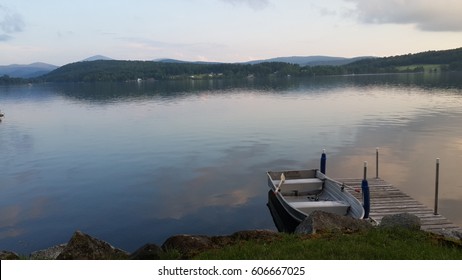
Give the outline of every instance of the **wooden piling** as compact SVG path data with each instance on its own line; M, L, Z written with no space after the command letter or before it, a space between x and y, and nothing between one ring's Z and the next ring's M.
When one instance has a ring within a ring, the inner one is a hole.
M438 215L438 202L439 184L439 170L440 160L438 157L436 160L436 168L435 185L435 193L434 210L434 215Z

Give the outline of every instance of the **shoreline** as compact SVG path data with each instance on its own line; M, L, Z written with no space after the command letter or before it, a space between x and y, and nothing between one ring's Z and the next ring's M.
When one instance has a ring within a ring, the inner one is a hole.
M353 237L357 235L361 242L368 243L367 238L361 238L362 235L372 234L376 231L382 231L386 234L405 232L404 236L409 235L423 236L432 240L437 240L441 246L453 247L460 251L462 258L462 232L456 231L443 231L439 233L430 233L421 229L420 219L412 214L404 213L385 216L380 225L373 225L367 220L360 220L321 211L315 211L297 227L293 233L283 233L270 230L249 230L239 231L229 235L218 236L192 235L183 234L171 236L165 240L161 246L153 243L146 243L133 252L127 252L113 246L107 242L91 236L80 231L75 231L68 243L56 245L42 250L32 252L27 256L21 255L8 251L0 251L0 260L132 260L192 259L201 254L208 252L216 252L239 246L265 244L269 245L287 240L298 239L294 242L302 242L309 240L316 242L325 238L329 240L336 236L348 236ZM428 245L432 246L436 242L431 241ZM403 240L403 245L409 241Z

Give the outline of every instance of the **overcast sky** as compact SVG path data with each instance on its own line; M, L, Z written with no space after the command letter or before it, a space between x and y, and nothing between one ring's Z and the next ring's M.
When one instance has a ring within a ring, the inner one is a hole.
M16 64L26 64L39 61L60 65L80 60L98 54L116 59L133 60L150 60L160 58L170 58L192 61L238 62L282 56L298 56L321 55L351 57L367 55L384 56L412 53L429 50L440 50L462 47L462 1L457 0L233 0L36 0L0 0L0 65Z

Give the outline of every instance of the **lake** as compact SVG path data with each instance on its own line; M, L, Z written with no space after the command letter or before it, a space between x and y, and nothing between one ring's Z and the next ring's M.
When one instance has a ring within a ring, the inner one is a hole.
M0 126L0 249L25 254L68 241L74 231L80 230L130 252L149 242L161 245L166 238L175 234L197 234L220 235L248 229L276 229L267 206L266 170L317 168L322 149L327 149L327 174L333 177L362 177L364 160L370 162L370 177L375 176L375 149L380 148L380 177L431 208L433 204L436 158L441 158L439 213L462 226L462 182L459 177L462 167L462 73L416 74L327 77L299 79L229 81L225 80L76 84L39 84L0 87L0 109L5 115Z

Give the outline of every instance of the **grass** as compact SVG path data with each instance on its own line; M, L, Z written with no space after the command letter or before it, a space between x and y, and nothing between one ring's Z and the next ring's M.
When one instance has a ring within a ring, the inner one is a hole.
M415 65L399 66L395 68L399 71L413 71L417 68L423 68L424 72L431 72L436 70L437 72L441 72L441 69L442 65L436 64L430 64L422 65L424 64L418 65L417 64Z
M334 233L311 235L282 234L281 238L270 242L258 241L243 241L237 244L219 249L211 250L199 254L194 258L215 260L226 259L248 260L255 259L282 260L286 259L337 260L415 260L436 259L440 260L457 259L462 260L462 246L460 242L450 241L436 235L421 231L413 231L396 228L392 229L380 229L376 228L362 233L348 234Z

